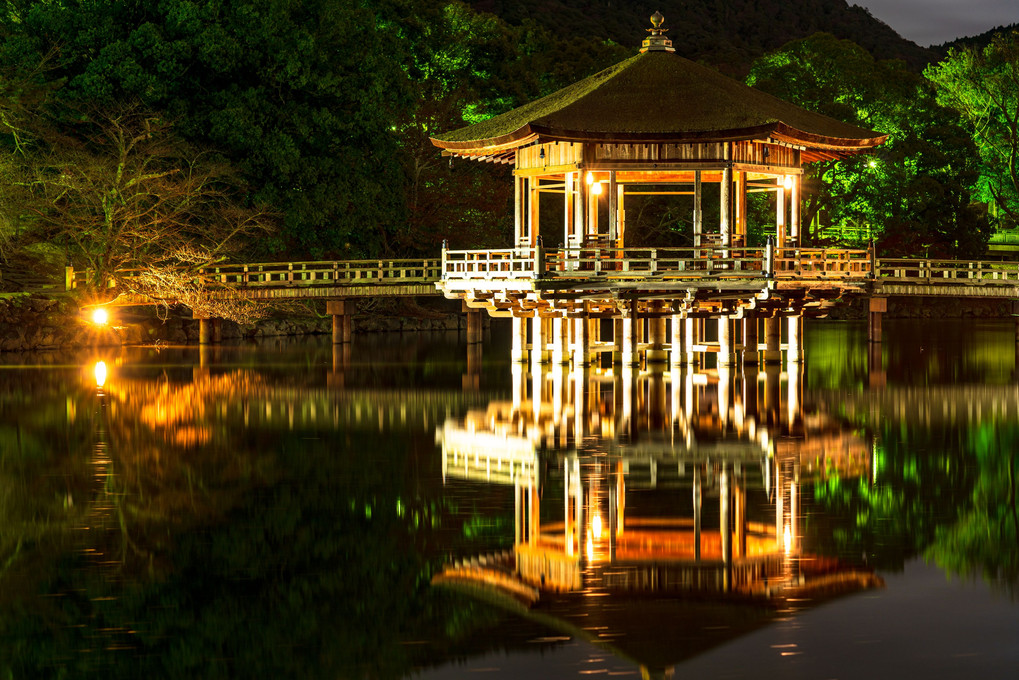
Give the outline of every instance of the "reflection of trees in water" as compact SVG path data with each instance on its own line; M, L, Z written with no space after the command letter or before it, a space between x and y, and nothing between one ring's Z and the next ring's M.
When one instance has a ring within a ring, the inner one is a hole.
M482 607L429 591L430 560L453 535L464 537L464 522L476 514L473 507L456 508L442 497L431 432L393 429L381 441L374 423L365 426L298 423L295 429L260 427L252 431L228 421L226 405L243 397L260 384L251 374L239 373L199 377L194 383L110 379L102 444L108 456L102 489L92 487L90 460L100 412L95 393L32 400L33 417L21 419L23 443L29 431L38 441L0 471L13 486L38 478L17 495L0 496L6 525L22 537L21 553L5 552L26 576L17 582L20 598L7 589L0 629L0 668L17 677L231 677L260 675L284 677L395 677L405 675L429 651L401 644L401 640L435 638L447 641L467 634L492 616ZM25 521L15 526L9 519L48 513L50 548L42 554ZM74 516L58 514L65 483L47 467L75 483ZM86 512L90 490L110 506L90 526ZM15 415L0 406L0 429L16 421ZM12 586L10 567L2 573L3 586ZM211 437L179 436L181 432L211 432ZM63 419L69 424L62 431L52 423Z
M935 542L926 549L925 556L952 574L962 577L980 577L1013 599L1019 589L1019 518L1016 480L1019 473L1019 456L1015 448L1019 427L982 425L969 432L968 443L977 465L976 478L969 505L953 525L937 527Z

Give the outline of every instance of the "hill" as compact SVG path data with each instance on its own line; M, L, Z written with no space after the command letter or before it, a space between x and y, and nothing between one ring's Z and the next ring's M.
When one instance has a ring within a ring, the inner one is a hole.
M880 59L900 58L917 71L939 55L902 37L863 7L848 4L843 0L652 0L638 3L615 0L474 0L470 3L475 9L495 14L514 26L530 20L558 34L611 40L625 46L638 45L649 25L649 16L658 10L666 17L665 25L678 53L713 65L731 73L743 73L755 58L792 40L800 39L821 31L855 42Z

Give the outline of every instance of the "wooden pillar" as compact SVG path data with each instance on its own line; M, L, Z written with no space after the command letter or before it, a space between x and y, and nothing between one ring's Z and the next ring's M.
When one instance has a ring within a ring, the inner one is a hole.
M349 303L345 300L342 299L338 300L328 300L326 304L327 312L332 318L332 340L333 344L349 343L352 339L352 314L354 307L353 301Z
M736 362L736 356L733 345L733 321L724 315L717 319L719 350L717 356L717 362L719 366L733 366Z
M612 320L613 330L613 341L612 362L614 365L621 364L623 360L623 317L617 317Z
M702 192L702 179L700 169L694 172L693 238L694 247L700 247L702 239L703 227Z
M673 314L670 318L671 332L670 365L675 367L688 363L686 357L685 339L686 320L681 314Z
M746 247L747 218L746 195L747 183L747 173L742 171L735 173L735 187L734 210L735 214L734 225L734 236L733 241L740 247Z
M532 321L532 339L531 343L530 358L532 367L532 372L540 372L540 367L544 360L546 340L544 319L535 311Z
M790 238L795 246L802 246L800 226L800 185L801 175L793 175L792 187L790 191L789 233Z
M786 245L786 204L787 200L785 187L780 183L777 193L776 206L776 245L780 252Z
M526 359L526 323L525 318L514 316L511 319L511 361L515 363L523 363Z
M520 247L526 242L525 233L524 206L525 196L523 188L524 180L521 176L515 175L514 180L514 247Z
M718 230L721 234L721 245L726 246L732 245L733 237L731 220L733 213L733 179L732 144L728 142L722 145L726 148L725 155L726 163L721 170L721 187L719 192L720 196Z
M568 327L569 321L561 316L556 316L551 319L552 327L552 351L551 360L554 365L561 366L570 362L570 355L568 343Z
M564 228L563 243L568 248L572 245L573 237L575 201L573 197L574 190L574 173L564 173ZM571 263L570 270L575 267Z
M666 341L666 319L660 316L648 318L647 320L649 331L649 339L650 347L647 353L647 359L648 363L663 363L667 360Z
M868 308L868 341L872 343L882 343L882 316L887 310L887 298L883 297L870 297Z
M621 357L622 363L624 367L635 366L639 366L640 362L638 345L639 339L639 317L637 312L638 304L636 299L629 301L629 308L628 313L622 318L622 338Z
M213 326L213 319L206 317L198 317L199 321L199 344L202 345L211 344L213 341L213 336L212 332Z
M579 246L583 248L586 244L586 229L588 210L588 198L589 188L585 180L583 171L579 170L575 173L569 173L575 176L575 190L574 199L575 203L574 212L574 236Z
M781 316L773 315L764 319L765 341L766 347L763 358L765 364L774 364L781 363L782 358L781 351Z
M608 234L610 244L614 247L621 247L620 240L618 213L619 201L616 179L616 171L609 171L608 194Z
M527 185L527 226L528 232L527 237L529 245L534 248L537 244L537 239L540 232L539 203L540 194L538 188L540 180L536 177L529 177L526 179Z
M482 310L471 308L467 305L466 301L462 301L462 310L466 315L467 326L466 329L466 340L468 345L481 343L483 336L483 323Z
M802 345L804 317L800 314L795 314L787 317L787 364L796 364L802 362L803 358L803 350Z
M572 361L575 369L579 370L593 363L594 355L591 348L595 340L595 333L597 320L584 317L569 320L574 329L573 336Z
M685 331L686 363L690 365L695 365L699 362L694 347L702 338L704 320L692 318L688 317L685 321Z
M617 184L616 192L617 198L616 211L618 247L622 248L625 247L626 222L625 217L625 186L622 184ZM616 180L616 174L613 170L612 177L614 183Z
M745 313L743 333L743 366L752 365L756 366L759 362L759 355L758 348L759 344L758 331L759 320L755 311L749 311Z

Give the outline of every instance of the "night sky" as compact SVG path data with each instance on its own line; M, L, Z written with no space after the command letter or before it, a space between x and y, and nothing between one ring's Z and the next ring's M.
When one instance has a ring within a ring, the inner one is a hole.
M888 24L901 35L923 46L943 43L958 37L977 35L997 26L1019 23L1019 0L848 0L850 4L857 4L868 8L874 16Z

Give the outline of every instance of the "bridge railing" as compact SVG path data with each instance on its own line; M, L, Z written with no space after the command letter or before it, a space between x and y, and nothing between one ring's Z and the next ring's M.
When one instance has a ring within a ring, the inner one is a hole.
M255 263L245 264L225 264L198 270L196 276L210 282L243 288L250 287L310 287L369 284L397 285L401 284L432 283L440 279L443 262L437 258L423 259L398 259ZM88 272L67 267L65 284L68 291L86 284ZM145 273L143 269L126 269L116 272L121 279L135 277Z
M881 258L877 260L875 275L882 280L891 280L911 283L936 284L946 282L992 283L998 281L1003 282L1019 282L1019 262L986 261L980 260Z
M504 280L542 278L589 279L602 277L620 279L661 278L696 278L706 276L735 279L764 278L866 278L871 271L871 260L867 250L851 249L789 248L785 249L745 248L710 246L682 248L641 248L575 247L545 249L538 247L485 250L444 250L442 271L444 280Z

